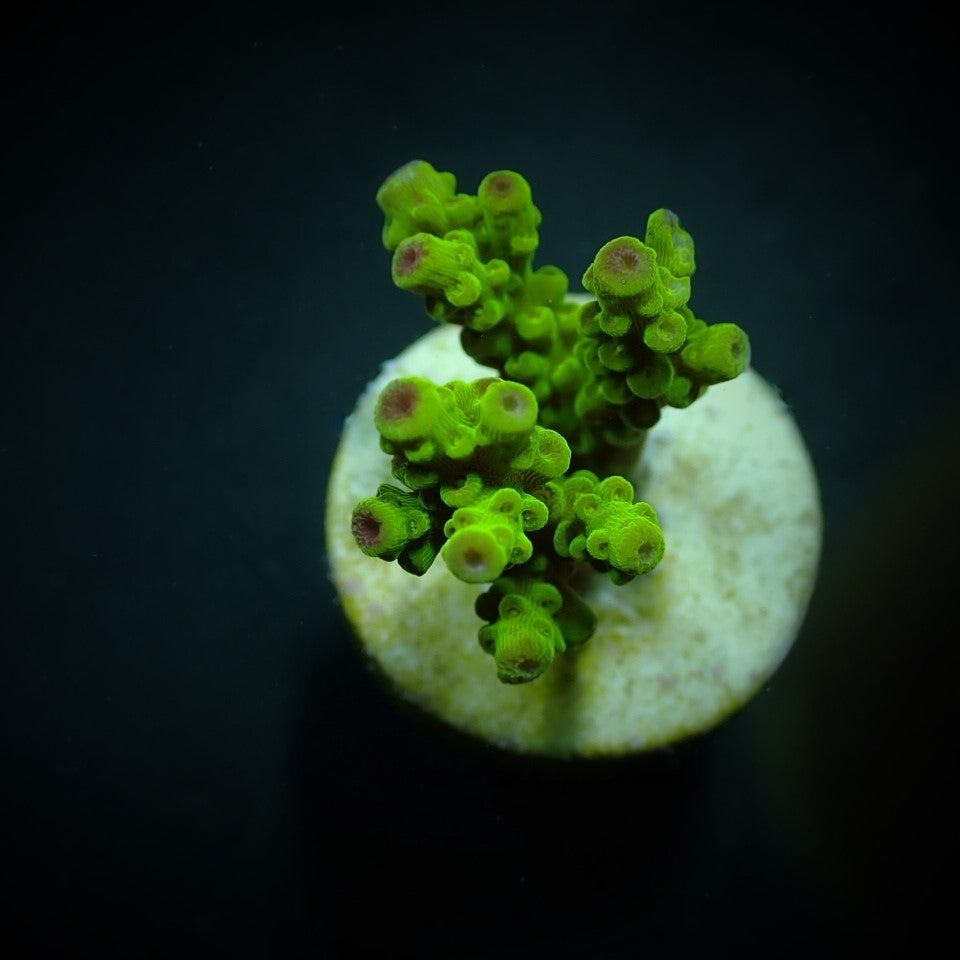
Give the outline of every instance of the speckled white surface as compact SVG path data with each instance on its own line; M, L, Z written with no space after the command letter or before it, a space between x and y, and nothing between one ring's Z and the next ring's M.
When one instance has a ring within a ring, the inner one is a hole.
M490 375L460 351L457 327L437 327L383 367L347 421L330 476L326 516L328 563L343 607L363 647L405 698L459 729L513 751L560 756L620 755L652 748L709 729L745 703L775 671L796 637L813 588L821 543L821 513L815 472L795 423L775 391L753 370L714 388L685 411L668 409L650 434L634 481L638 495L657 509L668 547L657 569L619 588L596 576L587 598L599 616L596 633L581 649L562 654L542 678L524 686L499 683L492 658L478 646L474 599L482 588L457 581L440 560L420 579L389 563L360 554L349 532L353 505L390 478L389 458L379 450L372 412L378 392L393 377L416 374L441 382Z

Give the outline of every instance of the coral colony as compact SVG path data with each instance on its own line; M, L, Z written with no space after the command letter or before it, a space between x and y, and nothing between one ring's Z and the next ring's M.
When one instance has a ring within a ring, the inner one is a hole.
M595 630L596 616L583 597L591 571L606 573L615 584L624 584L654 568L664 555L664 538L653 506L636 500L627 478L663 406L686 408L711 385L735 378L749 364L749 339L736 324L705 324L689 307L694 261L694 242L673 212L659 208L648 217L644 241L624 235L604 244L582 278L593 299L585 304L568 299L568 277L556 266L533 267L541 218L526 180L515 171L496 171L483 178L476 195L457 193L455 176L415 160L390 175L375 197L385 216L383 243L393 253L392 274L395 285L423 297L429 317L462 326L461 345L468 355L500 376L441 384L415 376L392 380L380 394L374 417L382 449L392 457L392 475L402 486L386 483L352 511L352 534L363 554L397 562L409 573L422 576L439 553L453 575L469 583L491 585L476 599L480 645L493 656L500 681L519 684L539 677L561 651L584 643Z

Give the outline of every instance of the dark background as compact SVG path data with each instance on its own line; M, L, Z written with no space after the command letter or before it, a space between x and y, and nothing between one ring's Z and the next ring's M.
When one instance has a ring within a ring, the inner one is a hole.
M955 762L957 447L955 275L956 167L946 136L956 121L952 62L941 24L925 21L920 7L881 13L736 5L477 6L463 14L407 4L321 14L308 7L239 3L228 7L35 10L6 36L2 478L5 510L2 834L7 936L81 955L410 957L691 956L708 949L798 955L913 944L946 922L957 830L948 778ZM398 706L363 664L325 575L323 492L342 419L379 364L429 328L417 301L392 289L373 195L386 174L413 157L455 172L467 192L490 170L509 166L529 178L544 219L538 263L557 263L575 280L607 238L642 231L650 209L672 207L698 242L693 307L710 322L737 321L751 333L754 366L780 387L806 437L820 476L827 531L818 589L796 648L761 696L714 733L664 752L617 763L536 764L465 742Z

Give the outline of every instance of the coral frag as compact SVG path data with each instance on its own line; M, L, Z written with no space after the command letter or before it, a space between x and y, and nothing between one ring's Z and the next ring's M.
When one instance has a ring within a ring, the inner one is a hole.
M439 553L451 572L464 582L491 585L477 597L475 612L487 623L479 631L480 645L493 656L501 682L521 684L541 676L558 654L589 639L597 619L581 592L590 572L606 573L615 584L624 584L658 565L666 543L653 506L634 499L634 486L621 474L629 473L663 407L687 408L712 385L737 377L750 362L749 340L736 324L707 324L690 309L690 281L695 269L694 243L673 212L660 208L649 216L644 240L624 235L602 246L581 281L594 298L585 303L568 295L568 277L555 266L533 267L541 218L525 178L509 170L485 176L475 195L457 193L455 176L414 160L391 175L376 194L385 218L382 242L393 253L392 276L396 286L423 297L427 313L437 321L460 325L463 351L500 376L438 384L417 375L395 379L381 392L374 416L382 450L392 458L392 475L401 486L385 483L352 511L352 533L362 553L397 563L414 575L424 574Z

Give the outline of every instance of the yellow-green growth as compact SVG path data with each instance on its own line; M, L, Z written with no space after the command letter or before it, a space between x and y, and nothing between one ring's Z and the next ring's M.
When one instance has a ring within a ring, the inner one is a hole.
M645 315L656 315L662 302L657 287L658 276L655 251L633 237L625 236L609 241L599 250L593 262L584 274L582 282L585 288L594 293L598 298L609 302L626 301L631 312L641 312Z
M375 497L361 500L354 509L351 522L354 539L365 554L385 560L397 560L410 572L421 574L432 564L440 545L440 526L437 521L435 509L420 495L404 491L390 484L381 484Z
M666 269L675 278L689 278L695 271L695 249L692 237L682 226L676 214L664 208L652 212L648 218L645 243L656 252L659 265Z
M498 678L505 683L529 682L542 674L566 645L562 632L553 615L563 606L563 598L559 589L551 583L522 577L499 579L487 594L482 595L477 604L478 615L493 622L479 629L480 646L494 657Z
M621 583L654 569L664 555L664 538L654 508L642 501L635 502L633 485L623 477L612 476L600 481L588 470L576 472L568 481L551 484L551 518L557 520L553 543L558 556L589 561L595 568L609 573L615 582Z
M509 261L516 272L523 272L539 243L538 227L541 221L540 211L533 204L530 186L520 174L506 169L488 174L479 185L477 198L482 217L483 237L491 255Z
M393 251L404 238L423 231L439 235L469 224L475 219L477 210L476 198L456 192L456 179L452 173L438 172L428 162L417 160L405 164L384 181L376 195L376 202L386 216L382 236L384 247Z
M681 359L683 366L706 384L714 384L733 379L745 369L750 360L750 345L745 333L736 324L722 323L708 327L691 339L682 350Z
M570 586L595 570L622 584L655 568L664 556L665 538L653 506L639 499L623 474L631 470L663 406L687 407L712 386L737 376L750 361L750 340L735 323L708 324L691 309L691 280L696 270L694 242L674 212L662 207L649 215L643 239L625 234L603 244L581 278L594 299L584 305L569 298L567 273L552 265L533 267L542 218L527 180L514 170L496 170L482 179L475 195L457 192L456 178L419 159L399 168L383 182L375 198L384 214L383 243L393 253L392 278L397 287L421 297L430 318L460 325L463 350L498 376L439 384L417 376L392 380L379 396L374 419L395 479L407 489L385 484L355 507L351 523L358 547L367 555L397 562L412 573L422 574L440 552L449 570L465 582L490 585L476 600L482 646L493 655L501 681L516 684L534 679L565 649L588 640L597 623L588 602Z
M461 458L473 451L473 432L462 416L453 393L449 388L436 385L422 377L405 377L393 381L382 391L375 410L375 423L381 438L381 446L389 453L402 452L407 460L414 463L434 462L440 457Z
M498 578L508 566L525 563L532 557L533 546L525 532L543 528L548 518L548 510L545 504L531 495L506 487L481 495L467 505L458 508L444 526L444 534L448 538L441 554L448 567L460 580L472 583L490 582Z
M490 384L480 398L477 431L488 443L495 443L511 440L520 436L528 436L537 423L538 407L537 400L529 388L521 384L504 380L500 380Z
M475 246L458 237L451 239L439 238L427 233L417 233L401 241L395 249L392 264L392 278L399 288L426 296L437 319L453 320L456 315L470 329L487 330L499 324L506 309L502 294L510 275L506 262L493 260L483 263L477 258Z
M707 387L739 375L749 360L749 343L745 333L732 323L709 326L690 309L690 281L695 269L694 241L673 212L662 208L649 215L645 240L627 236L605 243L584 275L583 284L597 298L582 307L579 319L580 338L573 351L592 376L579 384L573 410L609 448L640 447L647 430L657 422L661 406L686 407L703 394ZM571 443L578 465L596 457L594 436L581 434Z
M541 675L557 655L586 641L596 629L596 618L592 610L562 577L557 578L557 570L544 554L496 580L486 592L479 595L475 604L476 615L489 622L479 630L479 641L482 648L494 657L499 680L509 683L525 683Z

